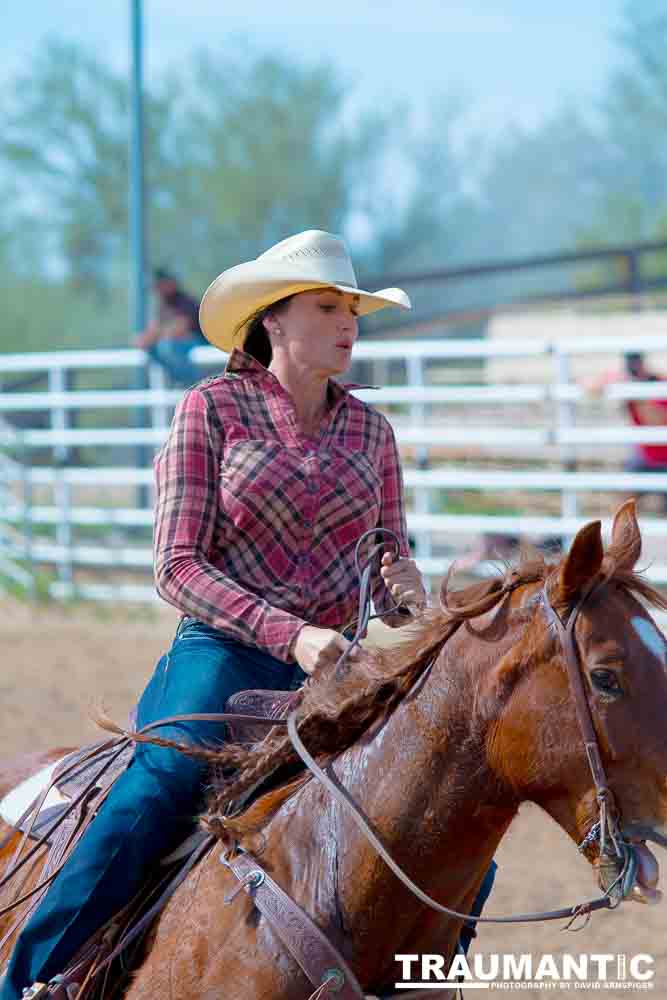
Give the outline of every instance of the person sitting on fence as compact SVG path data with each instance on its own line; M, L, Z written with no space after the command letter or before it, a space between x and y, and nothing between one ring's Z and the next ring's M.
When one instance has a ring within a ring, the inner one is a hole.
M155 561L158 592L183 614L170 651L162 657L138 704L137 726L181 713L221 713L230 695L247 688L289 689L314 671L337 660L351 644L341 631L357 614L360 590L355 563L355 542L364 532L380 526L394 531L400 541L400 557L386 553L374 570L373 602L391 627L402 627L428 600L422 577L409 555L400 462L392 428L385 417L332 378L346 371L358 333L357 316L390 306L410 307L407 294L394 288L372 293L359 290L345 243L333 234L312 230L284 240L256 259L223 272L203 296L201 316L206 336L216 346L231 353L225 372L187 390L176 411L169 436L156 461ZM23 988L61 973L84 943L140 889L149 867L188 833L199 809L207 775L201 761L172 749L139 742L131 765L120 777L17 940L0 994L0 1000L19 1000ZM203 721L163 726L159 735L182 742L225 740L224 725ZM478 899L480 909L493 881L493 864ZM351 661L361 654L352 646Z
M638 352L625 352L623 360L623 369L611 368L582 383L584 389L592 395L599 395L607 385L626 381L645 382L667 381L665 376L654 371L647 365L644 356ZM638 443L631 445L630 453L624 464L625 471L629 473L658 473L667 471L667 444ZM632 423L637 426L667 426L667 387L664 398L646 399L626 399L624 403L628 415ZM667 492L659 493L659 513L667 513ZM650 492L634 490L633 495L639 492Z
M160 267L154 273L154 286L158 299L158 315L136 339L137 346L147 351L151 358L164 367L175 385L187 387L200 380L201 375L191 358L191 351L206 342L199 323L199 302L182 289L174 276Z

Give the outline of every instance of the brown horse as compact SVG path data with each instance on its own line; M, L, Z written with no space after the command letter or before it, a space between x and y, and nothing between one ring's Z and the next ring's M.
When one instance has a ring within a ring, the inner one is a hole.
M541 589L563 619L592 580L602 581L582 606L574 632L582 674L606 771L624 835L638 843L639 868L631 897L645 901L657 900L657 864L642 838L664 830L667 814L667 658L664 638L644 608L647 601L665 609L667 602L633 571L642 545L632 501L615 514L611 547L603 553L599 521L582 528L561 563L526 562L503 578L445 596L445 608L426 614L418 637L401 648L370 654L342 678L325 675L309 680L301 706L300 732L305 744L333 768L402 868L427 892L455 910L468 912L499 843L523 801L538 803L578 845L598 819L598 806L558 637L549 625ZM341 950L365 989L377 995L391 993L400 973L394 954L436 953L452 957L462 922L427 909L386 867L338 803L314 779L302 774L262 797L234 822L221 819L221 806L272 770L295 759L284 731L269 736L252 752L230 747L214 754L216 762L237 767L232 783L219 789L204 820L228 844L231 839L260 844L262 865ZM304 1000L314 989L243 891L224 901L238 883L211 850L177 891L160 915L140 966L124 994L130 1000L240 997ZM592 842L586 854L595 867L599 850ZM15 775L3 775L0 791Z

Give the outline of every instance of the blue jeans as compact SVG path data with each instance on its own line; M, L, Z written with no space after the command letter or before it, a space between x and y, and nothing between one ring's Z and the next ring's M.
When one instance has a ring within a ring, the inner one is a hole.
M207 766L174 750L138 743L132 764L117 780L94 822L90 826L17 940L0 994L0 1000L20 1000L22 988L61 973L82 945L140 890L151 864L175 847L190 831L201 804ZM194 619L185 619L179 626L170 651L161 658L138 704L138 727L174 714L222 712L230 695L247 688L290 689L306 677L299 669L255 648L249 647ZM161 727L156 733L183 742L224 741L226 728L220 724L198 722Z
M492 860L491 864L485 875L477 896L471 908L471 912L474 917L480 916L483 908L490 894L494 884L497 867L496 862ZM463 952L467 956L472 938L476 936L476 921L472 919L465 921L460 933L459 940Z
M174 383L179 386L188 387L201 380L201 373L190 357L190 353L195 347L203 345L200 337L193 337L186 339L163 339L149 347L147 352L151 358L165 369Z

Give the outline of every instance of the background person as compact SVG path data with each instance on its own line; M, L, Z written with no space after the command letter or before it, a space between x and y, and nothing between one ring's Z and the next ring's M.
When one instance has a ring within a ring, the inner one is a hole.
M654 371L646 364L643 354L636 352L626 352L623 358L623 367L609 369L594 378L583 383L584 388L593 395L599 395L607 385L619 382L658 382L666 381L665 376ZM667 444L633 443L624 465L625 471L631 473L662 472L667 471ZM624 400L624 406L632 423L637 426L667 426L667 386L664 398ZM660 513L667 513L667 493L658 493ZM648 492L636 490L632 493Z
M154 273L154 287L158 300L158 315L136 339L136 345L147 352L155 361L164 367L175 385L187 387L199 381L201 374L191 358L191 351L205 342L199 321L199 301L181 288L176 278L164 269L157 269Z

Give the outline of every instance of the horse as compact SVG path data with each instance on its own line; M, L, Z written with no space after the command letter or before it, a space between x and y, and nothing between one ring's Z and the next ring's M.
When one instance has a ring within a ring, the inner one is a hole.
M667 644L645 607L667 608L667 601L634 569L641 553L641 537L632 500L615 512L610 546L604 551L599 520L583 526L558 563L534 556L495 578L455 592L443 582L440 608L425 611L413 638L394 649L367 652L344 671L326 670L306 681L299 708L299 737L360 808L396 862L421 889L459 913L468 913L500 843L523 801L539 805L584 852L603 889L609 887L601 843L593 836L602 803L582 738L579 715L554 614L564 621L576 610L573 639L584 690L623 842L634 847L636 866L623 898L644 902L658 901L658 865L645 840L664 838L667 813ZM299 1000L318 995L275 931L223 861L236 844L256 853L263 868L301 906L342 953L366 993L389 996L399 975L396 954L455 954L463 920L429 908L386 866L341 802L299 765L287 734L276 729L253 747L182 748L211 761L213 790L201 822L218 837L217 843L188 875L155 920L138 965L120 993L128 1000L240 997ZM242 812L230 816L228 806L268 774L279 777ZM17 764L0 772L0 793L20 772Z

